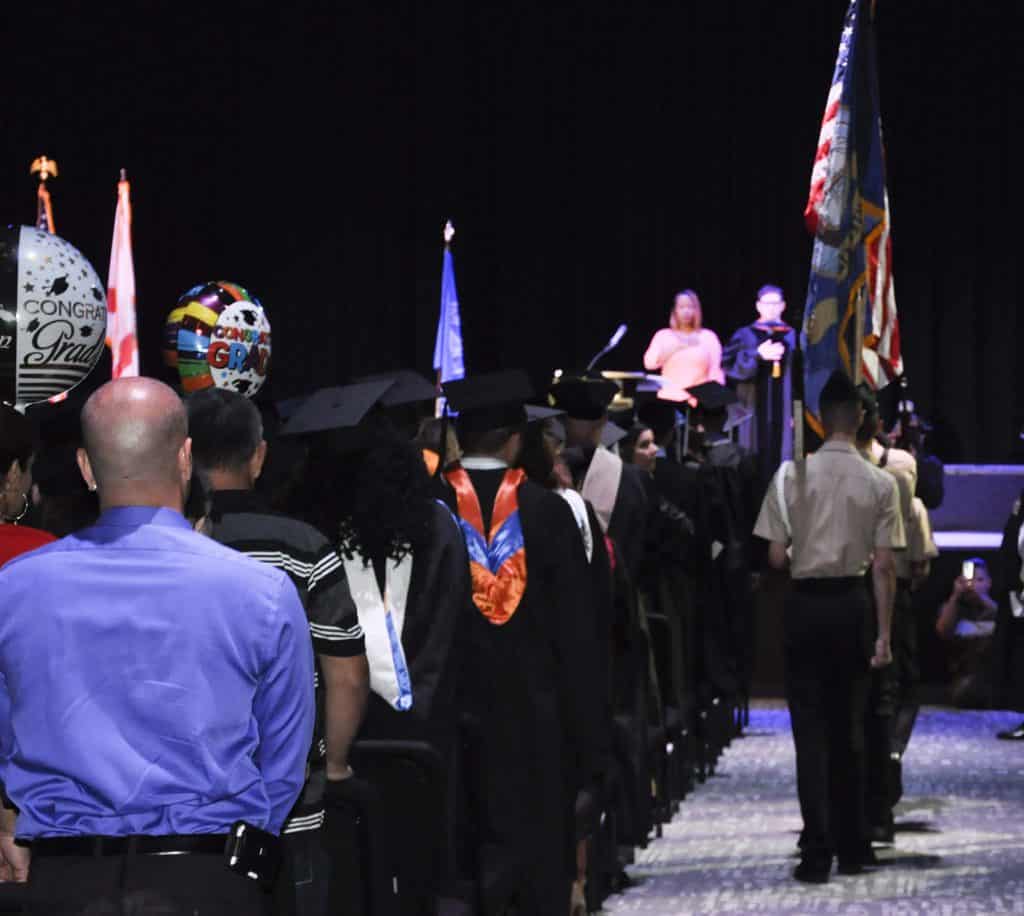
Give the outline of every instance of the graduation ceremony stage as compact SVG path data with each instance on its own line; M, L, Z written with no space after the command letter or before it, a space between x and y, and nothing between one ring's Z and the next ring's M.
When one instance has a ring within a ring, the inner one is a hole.
M923 708L905 758L905 794L896 809L896 839L892 847L875 847L882 865L860 876L833 876L827 885L801 885L790 878L801 821L796 794L794 753L788 713L780 701L755 702L749 728L726 749L715 773L688 798L661 838L653 841L629 870L634 886L606 901L604 913L656 916L722 913L747 914L950 914L1024 913L1024 743L997 741L995 732L1018 724L1019 713L960 711L939 707Z

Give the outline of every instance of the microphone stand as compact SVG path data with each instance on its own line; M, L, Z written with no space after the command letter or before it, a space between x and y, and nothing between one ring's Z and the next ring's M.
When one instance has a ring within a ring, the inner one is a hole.
M586 371L590 371L603 356L618 346L627 329L626 324L620 324L608 342L591 360L586 367Z

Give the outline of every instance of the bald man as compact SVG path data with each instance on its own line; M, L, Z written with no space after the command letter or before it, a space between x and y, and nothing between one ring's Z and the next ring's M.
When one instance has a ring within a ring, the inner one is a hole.
M130 902L133 914L245 914L266 912L267 898L261 883L227 868L226 836L239 823L276 835L302 788L314 717L312 650L300 598L286 575L194 533L181 514L191 475L191 447L184 408L172 389L151 379L113 380L93 393L82 412L83 446L77 458L89 489L98 490L101 514L96 524L4 567L0 579L5 608L0 623L0 690L7 694L11 713L0 722L0 747L12 749L0 766L7 804L0 845L6 864L22 881L27 873L35 913L121 912Z

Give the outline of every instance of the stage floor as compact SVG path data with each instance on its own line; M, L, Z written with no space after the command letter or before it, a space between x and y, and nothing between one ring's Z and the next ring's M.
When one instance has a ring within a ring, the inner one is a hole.
M606 902L604 913L655 914L767 913L892 914L949 914L1024 913L1024 742L997 741L994 733L1022 721L1020 713L960 711L936 707L923 708L905 760L905 797L896 810L896 843L891 847L875 847L884 864L869 874L852 877L834 875L827 886L802 885L790 878L800 823L795 784L794 756L788 713L780 701L758 701L752 710L750 729L724 752L717 773L687 799L661 838L642 851L629 871L638 884Z

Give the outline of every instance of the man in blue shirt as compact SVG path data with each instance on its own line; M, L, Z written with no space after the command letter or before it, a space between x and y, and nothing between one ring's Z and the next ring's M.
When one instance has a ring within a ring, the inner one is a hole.
M96 525L9 563L0 574L3 614L0 623L0 691L10 703L10 716L0 722L0 777L18 820L6 811L2 832L32 843L30 895L39 913L79 913L91 905L134 903L138 913L256 914L266 906L260 885L226 869L223 852L225 835L237 820L277 834L302 787L314 720L313 661L306 619L298 596L287 576L194 533L181 513L193 466L185 410L173 390L155 380L140 378L109 382L91 396L82 412L84 446L78 460L87 485L98 490L102 513ZM27 850L0 836L4 859L22 872L27 868Z

